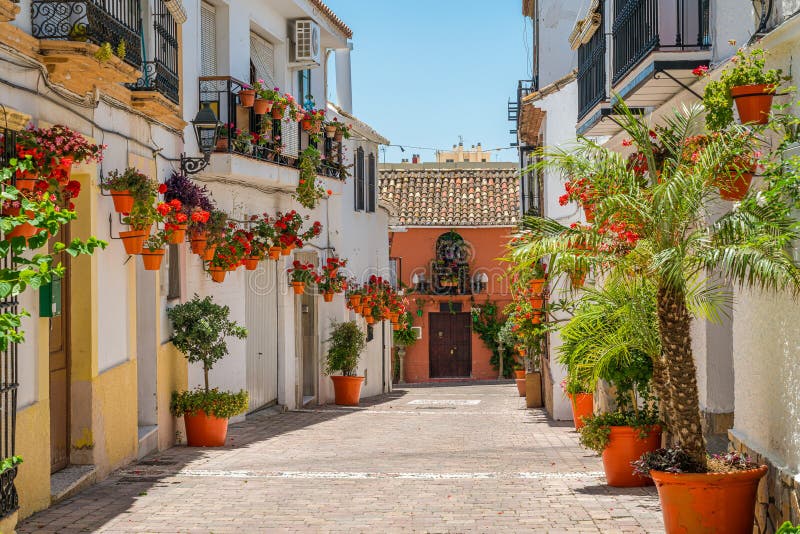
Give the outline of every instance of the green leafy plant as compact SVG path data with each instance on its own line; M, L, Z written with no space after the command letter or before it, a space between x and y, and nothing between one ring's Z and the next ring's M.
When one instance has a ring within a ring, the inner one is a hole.
M300 172L298 185L293 196L301 205L309 209L315 208L321 199L326 196L326 190L317 182L317 170L321 163L321 158L319 150L314 145L309 145L301 154L299 160L299 168Z
M800 525L794 527L789 521L785 521L774 534L800 534Z
M95 53L94 56L97 61L101 63L104 63L110 60L113 56L113 52L111 44L108 42L104 42L98 49Z
M478 335L484 344L492 353L490 360L495 369L499 369L500 354L498 336L504 322L498 311L497 304L487 300L484 304L472 307L472 321L473 329ZM510 376L512 369L508 366L513 364L513 356L511 353L511 347L507 347L504 356L504 374Z
M109 172L105 179L101 181L100 186L102 190L117 192L128 191L133 197L135 202L153 205L159 190L159 184L133 167L128 167L121 173L117 170L113 170Z
M0 463L0 473L4 472L15 467L23 462L22 456L15 455L4 459Z
M332 323L332 328L330 336L326 341L328 345L327 359L325 373L329 375L340 371L345 376L354 376L356 371L361 354L366 347L366 335L358 326L354 320L340 323Z
M199 388L195 390L171 393L170 412L176 417L180 417L186 414L193 414L201 411L219 418L227 419L244 412L248 407L249 397L247 392L243 390L237 393L221 392L216 388L209 390Z
M115 52L117 56L119 58L124 60L126 56L126 43L124 40L120 40L116 48Z
M612 426L629 426L637 430L640 439L646 438L653 428L659 424L659 419L656 412L649 410L641 410L634 412L627 412L617 411L584 418L584 425L580 430L580 444L601 454L608 445Z
M393 331L393 342L395 346L406 348L412 345L418 341L416 333L413 329L413 315L409 312L404 312L400 314L399 319L400 328Z

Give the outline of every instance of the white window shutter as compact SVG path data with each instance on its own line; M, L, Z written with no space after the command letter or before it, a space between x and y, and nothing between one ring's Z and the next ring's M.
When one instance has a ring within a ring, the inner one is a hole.
M201 23L200 27L201 33L201 76L217 76L217 70L216 30L216 15L214 7L204 2L201 5Z
M251 61L255 69L257 79L263 79L269 88L276 87L274 72L274 46L263 38L251 32L250 35L250 53Z

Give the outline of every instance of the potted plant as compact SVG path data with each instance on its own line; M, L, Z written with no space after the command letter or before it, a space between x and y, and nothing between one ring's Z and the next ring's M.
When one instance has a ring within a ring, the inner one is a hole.
M134 202L147 203L152 203L158 191L158 184L154 181L133 167L128 167L122 173L113 169L100 184L101 189L109 191L114 202L115 210L119 213L127 214L133 212Z
M163 223L167 243L174 244L180 244L186 240L186 234L189 224L189 218L185 212L182 202L177 199L173 199L168 202L162 202L157 205L156 210L160 216Z
M243 84L238 94L241 106L247 108L253 107L256 94L256 90L248 84Z
M277 260L280 256L280 247L276 245L277 241L277 232L272 219L267 213L263 213L260 217L257 215L252 215L250 219L251 223L250 227L250 231L252 235L251 241L253 257L258 257L260 260L269 254L270 259Z
M241 154L248 155L252 154L253 141L254 139L252 134L246 129L241 129L238 128L233 132L233 136L231 140L233 151Z
M286 109L294 99L290 100L284 95L280 95L276 89L276 96L273 102L271 110L271 115L272 119L277 120L282 120Z
M167 230L158 230L146 238L140 253L145 270L156 271L160 269L165 253L165 247L168 238Z
M334 294L343 292L347 286L347 280L345 276L337 271L347 265L347 260L332 257L327 259L326 263L321 271L319 279L318 288L323 294L324 302L332 302Z
M735 101L741 124L764 124L768 122L773 96L784 78L781 69L766 69L766 52L760 48L754 48L748 51L740 48L729 64L723 71L718 81L709 81L704 90L703 103L706 109L706 124L709 130L720 131L729 126L733 120L732 105ZM700 65L693 71L696 76L708 76L708 68Z
M319 150L314 145L310 145L301 152L299 160L299 168L300 170L298 184L293 197L304 207L310 209L314 209L322 198L326 197L326 191L317 180L317 175L321 162L321 158Z
M619 102L621 124L634 145L652 162L651 134L668 136L666 163L659 174L649 173L644 177L631 172L617 153L580 139L578 150L548 150L535 166L562 172L582 168L593 181L596 221L591 228L571 229L551 220L529 217L523 225L531 237L511 257L521 266L551 256L550 268L562 273L577 255L605 276L620 275L648 281L655 288L660 352L653 360L652 388L661 403L663 427L673 448L662 454L648 456L644 465L658 488L667 532L752 532L756 489L767 468L744 462L718 463L709 458L703 435L691 334L692 319L701 308L718 313L718 303L726 301L719 286L704 287L701 307L691 306L699 298L695 290L709 271L727 283L749 287L800 291L800 280L786 244L800 237L789 207L781 196L765 199L753 194L711 223L707 217L716 198L716 179L721 163L730 162L735 156L730 147L739 148L740 127L717 131L696 154L684 154L685 143L699 131L703 110L696 106L678 111L667 119L666 133L661 135ZM617 236L605 231L614 221L625 221L636 235L633 244L620 242ZM569 244L580 236L598 245L588 250L575 248Z
M265 98L266 87L263 79L260 79L253 84L254 95L255 99L252 106L253 108L253 112L257 115L263 115L269 112L272 106L270 101Z
M339 122L337 118L333 118L333 122L335 129L334 133L333 138L335 142L341 143L343 139L349 139L351 135L350 130L351 127L341 122Z
M20 190L33 189L33 183L24 181L25 176L32 177L37 175L51 181L68 183L73 164L77 164L102 161L103 151L107 146L91 143L81 134L63 125L57 125L47 128L37 128L31 125L17 135L17 150L20 157L30 156L35 167L29 171L23 171L18 174L18 185Z
M353 320L340 323L332 323L330 337L326 340L328 348L325 373L329 375L334 385L336 405L353 406L359 405L360 393L364 377L355 375L361 354L366 347L366 335ZM337 376L333 373L342 373Z
M399 317L398 323L400 327L393 330L393 344L396 348L397 362L396 364L397 370L398 383L404 383L404 358L406 354L406 349L417 342L417 335L413 328L413 316L410 312L404 311Z
M293 267L287 270L290 276L290 281L294 291L294 294L301 295L305 292L305 288L320 281L320 276L316 273L314 265L310 263L303 263L296 259L291 266Z
M230 142L236 135L237 130L234 123L228 123L218 126L217 131L217 141L215 145L215 151L220 152L229 152Z
M209 374L215 363L228 354L227 337L243 339L248 335L247 330L229 319L229 307L215 304L210 297L200 298L196 294L191 300L168 309L167 314L173 326L173 345L181 351L190 363L199 363L203 366L204 388L189 391L173 392L170 409L175 417L184 417L188 446L221 446L225 443L229 418L244 412L248 406L248 395L244 390L237 393L223 392L209 388Z

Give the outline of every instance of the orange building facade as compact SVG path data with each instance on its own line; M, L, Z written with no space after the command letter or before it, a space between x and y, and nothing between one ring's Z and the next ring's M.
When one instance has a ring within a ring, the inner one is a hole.
M495 163L464 163L443 167L437 164L391 164L380 166L381 201L393 211L390 232L390 253L397 282L413 289L408 300L419 340L405 350L403 377L406 382L497 379L500 371L490 363L492 353L473 329L472 310L491 301L501 310L512 300L506 275L507 263L499 260L505 253L505 244L517 227L519 208L518 168L513 164Z

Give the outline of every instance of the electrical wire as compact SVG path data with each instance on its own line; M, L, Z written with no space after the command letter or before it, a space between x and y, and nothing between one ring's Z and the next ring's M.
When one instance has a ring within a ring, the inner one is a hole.
M427 150L437 152L447 152L453 150L450 148L440 148L426 147L407 145L394 144L384 145L386 146L393 147L397 147L404 151L407 148L412 149L423 150ZM518 147L499 147L497 148L481 148L483 152L501 151L508 150L517 150Z

